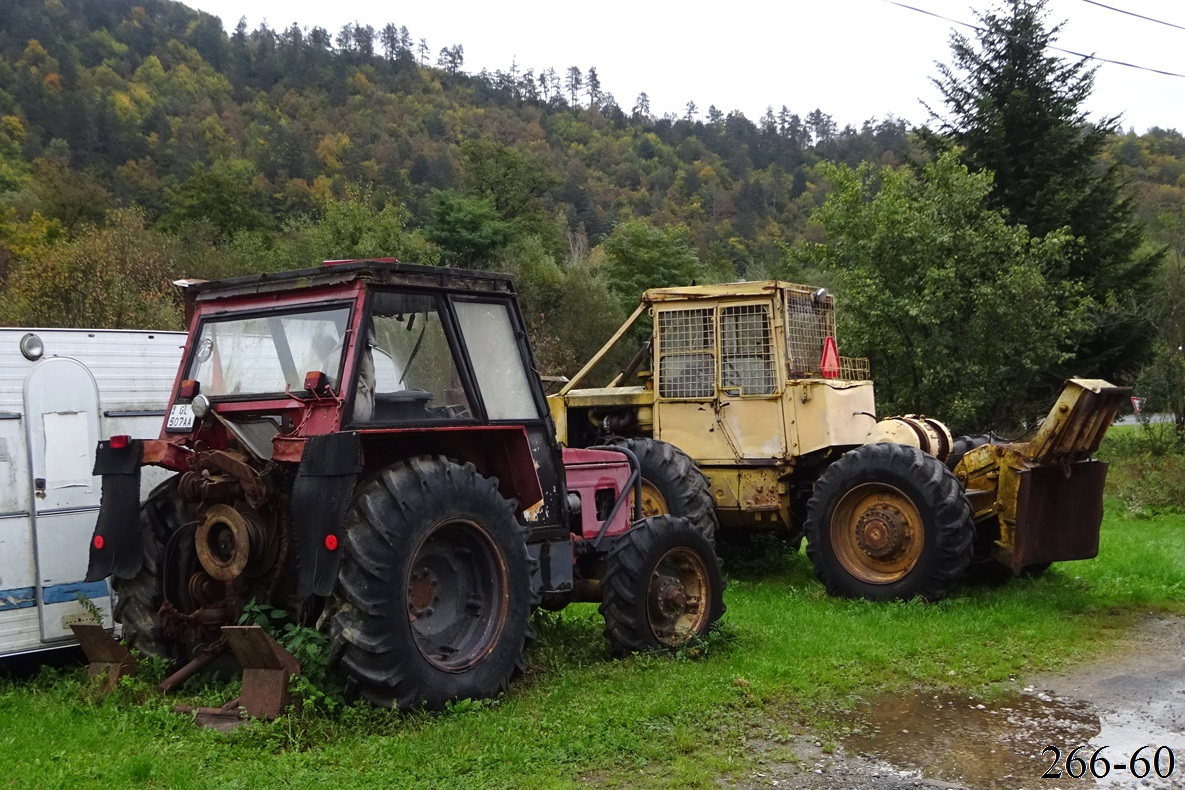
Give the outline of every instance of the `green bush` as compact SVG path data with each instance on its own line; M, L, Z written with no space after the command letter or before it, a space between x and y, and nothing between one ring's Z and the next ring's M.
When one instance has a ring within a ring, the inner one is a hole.
M1112 428L1100 448L1098 458L1110 464L1107 481L1107 495L1119 501L1133 517L1146 517L1163 513L1185 513L1185 441L1173 423L1153 423L1144 421L1137 426Z

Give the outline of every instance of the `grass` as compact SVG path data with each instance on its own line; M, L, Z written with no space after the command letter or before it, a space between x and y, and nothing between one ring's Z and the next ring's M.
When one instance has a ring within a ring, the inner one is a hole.
M0 678L0 785L47 787L273 787L461 786L558 788L590 778L602 783L628 785L706 786L749 765L746 737L822 728L864 695L919 686L986 692L1032 672L1057 667L1116 645L1150 611L1182 613L1185 596L1185 516L1165 514L1142 520L1108 516L1099 559L1057 566L1043 577L995 587L967 587L941 604L874 604L825 598L803 554L767 552L759 565L738 566L731 579L725 627L695 660L642 655L616 661L608 655L595 607L583 604L539 620L540 640L529 652L529 670L508 696L489 705L457 705L450 713L405 715L354 707L335 717L292 715L270 724L254 723L228 735L198 730L170 709L174 703L130 686L106 701L93 698L81 669L47 670L29 682ZM185 701L216 705L234 693L207 686L188 693Z
M1174 479L1184 462L1158 463L1129 432L1119 431L1103 452L1113 463L1099 559L1058 565L1042 577L996 586L965 586L941 604L876 604L827 598L813 577L807 558L773 539L731 566L725 626L692 656L611 658L594 605L579 605L538 619L539 640L528 652L528 671L505 697L488 704L461 703L441 714L400 714L356 706L333 716L293 713L273 723L252 723L228 735L199 730L171 708L178 702L216 706L237 693L233 685L188 687L181 699L157 697L146 681L133 681L105 700L95 697L81 668L47 669L31 680L0 674L0 787L359 787L380 786L553 788L589 781L618 786L714 786L721 776L741 776L753 768L749 739L777 742L796 732L811 732L829 743L839 719L865 696L919 687L989 694L1033 674L1118 648L1149 612L1185 613L1185 517L1158 481L1154 508L1139 493L1146 469Z

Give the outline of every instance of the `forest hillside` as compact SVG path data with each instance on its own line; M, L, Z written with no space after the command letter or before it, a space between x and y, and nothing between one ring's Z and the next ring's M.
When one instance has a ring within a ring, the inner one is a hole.
M906 118L876 118L840 128L823 108L771 108L757 120L726 108L689 106L683 116L654 117L645 94L627 99L599 81L595 64L517 64L496 72L467 72L462 41L436 50L402 26L248 30L242 22L228 35L218 19L170 0L41 0L12 4L0 27L0 324L178 328L181 315L169 282L179 276L211 277L305 266L330 258L391 254L408 261L508 271L517 276L539 355L547 372L570 373L601 343L645 286L771 277L810 278L842 290L847 281L826 256L809 252L834 233L817 213L847 173L865 166L869 184L898 169L917 170L941 154ZM1185 140L1176 130L1111 131L1094 167L1114 170L1148 236L1141 249L1179 264L1185 245Z

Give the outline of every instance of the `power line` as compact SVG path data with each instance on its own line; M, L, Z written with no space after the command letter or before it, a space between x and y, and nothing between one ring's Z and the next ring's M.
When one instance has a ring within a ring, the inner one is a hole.
M1181 30L1185 30L1185 26L1179 25L1118 8L1093 0L1083 0L1084 2L1106 9L1131 16L1141 19Z
M1045 45L1049 49L1085 59L1132 68L1162 75L1185 79L1185 74L1166 71L1078 52L1051 45ZM982 27L947 17L940 14L892 0L882 0L886 3L929 16L957 25L981 32L988 32ZM1022 39L1005 33L1004 35L1017 41L1025 41L1032 44L1031 40Z

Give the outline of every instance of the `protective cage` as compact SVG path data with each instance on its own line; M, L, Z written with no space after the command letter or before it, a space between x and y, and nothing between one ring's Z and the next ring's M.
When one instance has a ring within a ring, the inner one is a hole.
M788 362L788 375L792 378L812 378L822 375L822 359L826 337L836 337L835 301L833 296L805 286L787 286L785 290L785 303L786 323L785 332ZM871 379L868 358L839 357L839 379L856 381Z

